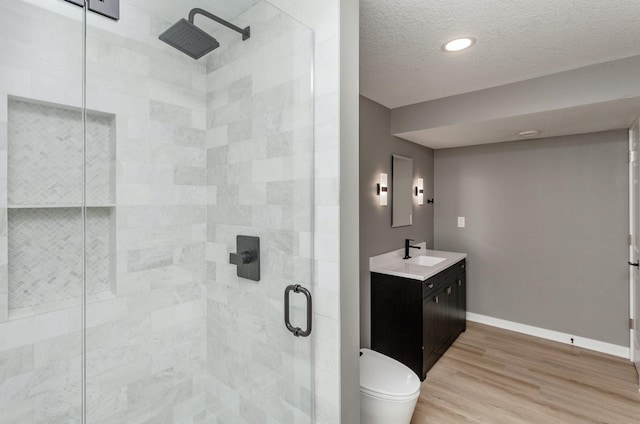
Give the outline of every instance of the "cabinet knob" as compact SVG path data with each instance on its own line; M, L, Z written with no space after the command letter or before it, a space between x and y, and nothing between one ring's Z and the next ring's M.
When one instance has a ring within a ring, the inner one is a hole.
M439 296L435 296L434 299L434 301L437 305L439 302Z
M462 282L459 278L458 282L458 286L462 286Z
M427 288L431 289L432 287L433 289L434 285L435 284L431 283L427 285Z
M452 293L452 288L450 287L449 286L446 290L446 294L449 295Z
M461 267L463 270L465 268L465 264L462 264Z

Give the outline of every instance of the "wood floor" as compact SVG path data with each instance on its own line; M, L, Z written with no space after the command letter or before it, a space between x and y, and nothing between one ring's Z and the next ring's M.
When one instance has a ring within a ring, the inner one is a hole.
M468 323L468 328L430 371L422 385L421 393L411 424L481 423L530 424L583 423L640 424L640 396L638 392L638 378L634 366L628 361L578 348L474 323Z

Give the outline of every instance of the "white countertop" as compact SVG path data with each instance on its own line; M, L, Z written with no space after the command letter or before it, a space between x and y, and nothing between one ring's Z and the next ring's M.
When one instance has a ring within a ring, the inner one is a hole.
M376 256L370 258L370 272L378 273L423 281L435 275L467 257L467 254L432 250L426 250L426 241L416 245L421 247L421 249L410 249L410 255L414 258L420 256L429 256L433 257L444 258L444 261L433 266L424 266L408 263L403 259L404 255L404 248Z

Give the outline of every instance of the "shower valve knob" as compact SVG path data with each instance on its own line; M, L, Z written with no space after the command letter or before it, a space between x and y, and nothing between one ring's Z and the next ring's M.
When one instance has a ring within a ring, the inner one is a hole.
M247 252L234 253L230 253L229 256L229 261L231 264L238 265L243 265L251 263L252 259L252 257L251 253L247 251Z

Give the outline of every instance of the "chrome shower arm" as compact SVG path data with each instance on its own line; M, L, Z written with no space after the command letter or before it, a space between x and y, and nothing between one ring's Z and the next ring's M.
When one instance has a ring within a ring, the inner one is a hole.
M194 24L194 20L196 15L200 14L233 30L241 34L244 41L250 38L250 26L243 29L229 22L210 13L203 9L199 8L195 8L190 11L189 16L189 22Z

